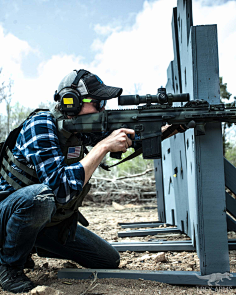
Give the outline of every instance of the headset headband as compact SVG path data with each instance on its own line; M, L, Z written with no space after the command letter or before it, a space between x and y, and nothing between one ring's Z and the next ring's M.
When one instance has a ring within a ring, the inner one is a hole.
M79 82L82 77L88 73L91 73L85 70L82 69L78 71L77 70L73 70L76 71L77 75L71 85L72 86L67 86L62 88L59 92L55 91L54 98L55 101L59 101L60 97L59 98L59 93L63 90L67 88L71 88L77 91L78 93L77 87Z
M78 71L77 70L73 70L77 72L77 75L74 80L72 84L71 83L71 88L74 89L76 89L80 80L85 74L89 73L89 72L83 69L82 69Z

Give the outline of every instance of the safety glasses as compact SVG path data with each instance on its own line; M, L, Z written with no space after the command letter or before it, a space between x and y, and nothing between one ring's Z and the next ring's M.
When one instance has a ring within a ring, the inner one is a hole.
M101 100L89 99L86 98L82 100L83 102L92 103L96 103L96 109L99 111L101 111L103 107L105 107L107 102L108 101L104 100L99 101Z

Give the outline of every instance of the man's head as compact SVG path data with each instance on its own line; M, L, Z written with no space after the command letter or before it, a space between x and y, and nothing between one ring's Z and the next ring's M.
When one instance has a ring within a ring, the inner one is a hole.
M60 110L67 115L71 116L75 116L79 114L83 113L85 107L86 109L86 113L90 113L102 110L105 106L107 100L113 98L120 96L122 92L122 88L118 88L105 85L99 77L85 70L81 70L77 71L75 70L63 78L58 87L58 89L55 93L54 98L55 101L59 101L60 105Z

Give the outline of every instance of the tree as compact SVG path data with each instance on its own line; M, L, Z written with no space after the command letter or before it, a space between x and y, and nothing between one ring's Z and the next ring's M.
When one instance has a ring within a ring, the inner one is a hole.
M0 139L1 141L4 140L7 135L10 131L10 106L12 94L12 89L13 81L12 79L8 79L10 80L6 82L3 77L2 74L3 74L3 70L4 69L0 68L0 80L1 78L0 87L0 103L4 101L5 101L6 105L6 108L7 116L5 116L2 114L0 114Z
M220 77L220 97L222 104L224 99L229 100L231 96L231 93L228 92L227 87L227 83L223 83L223 79L224 78ZM227 126L228 128L232 126L232 123L223 123L222 133L223 141L223 154L225 157L226 151L229 147L229 143L226 142L226 130Z
M1 81L0 86L0 103L4 101L7 97L7 92L8 84L7 86L5 81ZM0 75L1 75L0 77L2 77L2 68L0 68Z
M12 94L12 90L11 92L12 88L13 82L14 81L10 80L7 88L8 90L6 94L5 100L6 104L7 120L7 126L6 124L7 130L7 134L9 134L11 130L11 106Z
M225 154L225 158L232 164L236 167L236 147L231 143L230 143L227 149Z
M45 102L40 102L40 105L39 103L38 108L45 109L51 109L56 103L53 101L48 101L48 100L44 103Z
M28 116L34 109L27 107L29 108L27 108L19 103L18 101L13 107L12 105L10 112L11 112L10 129L12 130L20 125Z

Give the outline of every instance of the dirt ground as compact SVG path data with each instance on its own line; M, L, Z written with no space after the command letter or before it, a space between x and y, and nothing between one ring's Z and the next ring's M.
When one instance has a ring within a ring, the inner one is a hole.
M83 268L72 261L48 258L41 258L34 254L35 270L26 270L27 275L37 286L47 286L44 292L35 289L27 294L58 294L93 295L97 294L102 295L119 295L124 294L131 295L146 294L144 295L168 294L236 294L236 289L223 287L214 289L207 287L198 287L174 286L153 281L122 279L99 279L94 276L93 278L86 280L57 279L57 274L60 269L67 268ZM81 211L86 217L90 223L89 229L93 231L108 241L116 242L132 240L139 241L147 241L154 238L160 238L154 236L127 238L118 238L117 231L127 231L118 225L119 222L133 222L154 221L158 220L155 200L149 203L120 205L115 203L113 205L103 205L96 203L86 202ZM195 252L165 252L162 256L162 261L158 262L157 253L151 253L147 252L141 253L128 251L120 253L121 257L120 269L149 270L164 270L199 271L199 260ZM230 266L231 272L236 272L236 251L230 251ZM162 236L161 238L169 240L188 239L185 235L175 235L170 237ZM14 294L0 290L0 295ZM235 233L229 233L231 238L235 238Z

